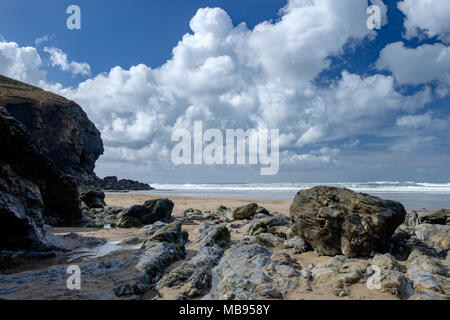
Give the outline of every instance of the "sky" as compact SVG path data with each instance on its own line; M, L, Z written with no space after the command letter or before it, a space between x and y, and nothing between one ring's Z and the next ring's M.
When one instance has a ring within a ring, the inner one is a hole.
M101 132L106 152L97 162L96 171L99 176L115 175L151 183L325 182L384 181L450 182L450 0L288 0L119 1L1 0L0 5L0 74L42 87L78 102ZM170 139L175 129L193 130L194 121L202 121L204 129L217 129L225 134L225 129L278 129L280 134L280 166L277 175L261 176L260 165L175 165L171 160L171 152L176 143ZM68 5L77 4L81 10L81 30L69 30L66 25ZM381 10L381 29L370 30L367 26L369 5L377 5Z

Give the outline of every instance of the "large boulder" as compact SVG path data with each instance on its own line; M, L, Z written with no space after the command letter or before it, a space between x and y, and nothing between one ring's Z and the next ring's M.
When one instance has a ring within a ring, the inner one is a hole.
M106 206L105 201L105 194L103 191L95 190L86 190L88 191L83 191L80 196L82 201L86 204L86 206L90 208L90 209L95 208L103 208Z
M233 218L237 220L242 220L251 218L256 215L260 213L263 214L269 214L269 213L265 208L258 206L259 205L255 203L251 203L237 208L233 211Z
M146 201L143 205L135 205L119 214L120 220L118 226L123 228L138 227L155 223L157 221L166 221L170 220L172 212L174 205L174 203L168 199L158 199L154 200L150 200Z
M27 202L28 195L21 201L17 200L25 194L29 194L25 189L38 193L42 200L42 215L46 223L53 225L67 226L79 223L82 219L80 198L76 184L72 177L59 170L50 159L42 153L37 142L27 131L20 122L11 117L5 108L0 105L0 148L1 152L0 161L0 166L5 173L2 177L4 186L2 191L3 203L0 208L4 214L11 210L17 213L19 211L33 219L36 217L37 202L33 201ZM13 222L2 217L2 227L9 228L5 221ZM40 221L36 220L35 225L40 225ZM18 202L12 201L11 197L15 198ZM21 192L15 191L18 187ZM38 197L36 193L32 198Z
M442 209L441 210L432 212L420 212L418 215L419 218L421 223L438 224L445 225L447 221L447 218L450 214L449 210Z
M360 255L366 256L383 242L389 240L398 226L404 222L406 214L404 207L398 202L387 200L361 193L357 193L347 189L333 187L320 186L301 191L297 193L290 209L291 220L293 225L292 229L318 251L323 254L332 256L341 254L351 257Z

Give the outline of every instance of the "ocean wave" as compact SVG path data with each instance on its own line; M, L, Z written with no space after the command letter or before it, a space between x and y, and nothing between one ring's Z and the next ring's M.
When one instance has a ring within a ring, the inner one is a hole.
M348 188L360 192L394 193L397 192L401 193L406 192L431 193L450 194L450 183L407 182L375 181L362 183L358 182L319 183L252 183L230 184L195 184L191 183L181 184L152 184L152 186L159 190L218 190L241 191L273 191L271 192L296 191L306 189L319 185L324 185Z

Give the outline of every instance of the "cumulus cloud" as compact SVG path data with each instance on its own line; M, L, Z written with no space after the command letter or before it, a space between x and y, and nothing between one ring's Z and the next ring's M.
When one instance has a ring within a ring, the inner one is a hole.
M406 18L404 24L406 31L405 38L410 39L416 37L438 37L438 39L446 43L450 43L450 2L447 0L404 0L398 3L398 8L405 14Z
M45 35L41 37L35 39L35 43L37 46L41 45L41 44L46 42L49 41L49 36L47 35Z
M22 81L37 85L45 76L45 72L41 70L42 65L42 61L36 49L32 47L20 47L16 42L8 42L0 40L0 74Z
M386 46L380 53L380 57L376 64L378 69L382 70L385 69L391 71L398 84L404 84L417 85L436 81L446 85L450 85L450 47L439 43L433 44L427 44L414 48L406 48L402 42L396 42Z
M372 36L373 32L366 27L368 1L292 0L282 9L279 21L260 23L251 31L244 23L234 27L231 20L224 10L217 8L200 8L189 24L193 33L186 34L174 49L172 58L155 70L142 64L126 70L118 67L83 82L76 88L63 88L58 92L82 104L101 131L107 147L104 162L113 162L119 159L137 163L161 161L161 149L166 154L172 143L170 139L172 130L179 127L191 129L194 121L202 120L205 128L244 128L280 128L281 144L286 147L284 164L301 161L332 164L339 153L318 154L297 152L299 149L343 139L350 139L356 135L372 133L383 125L387 117L398 112L414 112L432 100L429 88L425 88L412 96L404 96L395 90L395 82L392 76L378 75L363 77L346 72L327 89L314 86L314 79L329 65L328 56L338 53L348 41Z
M434 98L429 85L407 97L396 89L396 82L406 81L405 70L393 68L395 54L380 56L380 68L391 69L392 75L377 74L369 76L356 75L346 71L328 87L319 87L314 83L319 74L330 65L329 57L341 54L343 46L351 41L373 38L377 34L366 27L368 0L290 0L280 12L280 19L275 22L263 22L250 29L243 23L235 26L226 12L218 8L200 8L190 22L191 32L184 35L173 51L172 57L164 64L154 69L143 64L124 69L119 66L82 82L76 87L68 88L58 84L41 83L45 88L77 101L101 131L105 146L105 155L99 160L100 172L114 169L128 173L135 172L134 178L172 168L169 154L174 143L170 140L173 129L181 128L192 130L194 121L202 120L204 129L215 128L222 130L259 128L280 129L281 164L285 166L307 168L322 168L338 165L343 149L355 148L364 143L360 136L377 137L385 128L395 132L391 134L400 138L409 127L424 128L426 119L406 118L416 116ZM68 61L67 56L57 48L44 48L50 55L51 64L71 73L88 74L88 65ZM420 75L425 84L437 76ZM193 175L205 169L189 168ZM404 47L389 47L384 50L400 50ZM429 58L438 58L426 49ZM445 87L440 87L441 94L445 94ZM384 5L380 0L371 3ZM108 174L121 174L113 171Z
M89 76L91 73L91 69L88 63L82 63L73 61L69 62L67 55L60 49L52 47L44 47L44 51L50 54L50 61L51 65L59 67L62 71L69 72L75 75L79 75Z

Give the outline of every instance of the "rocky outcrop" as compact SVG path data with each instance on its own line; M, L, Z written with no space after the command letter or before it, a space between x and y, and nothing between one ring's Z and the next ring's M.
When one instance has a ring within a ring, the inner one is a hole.
M127 179L119 179L115 176L110 176L104 178L97 182L97 187L107 190L123 191L126 190L135 190L142 191L151 190L155 189L148 184L133 180Z
M6 230L4 236L11 234L15 227L20 225L24 227L23 232L31 232L38 231L35 235L28 235L35 240L41 232L39 227L42 223L41 219L52 225L72 225L80 222L82 217L80 200L77 186L72 177L59 170L50 159L41 152L39 145L23 126L22 124L9 115L6 109L0 106L0 148L1 152L0 163L2 170L2 190L1 194L2 202L0 209L2 213L2 227Z
M431 212L421 212L417 215L421 223L438 224L445 225L449 216L450 216L450 211L444 209L440 209L442 210Z
M24 125L28 132L36 141L43 155L51 159L58 168L74 178L78 185L109 190L152 190L148 184L126 179L119 180L115 177L108 177L101 179L95 175L94 170L96 161L104 151L101 134L79 105L58 95L45 91L41 89L0 75L0 104L5 107L9 114Z
M74 102L57 95L24 83L0 76L0 104L3 104L10 114L24 125L30 134L37 142L43 154L52 160L59 169L72 176L81 184L88 184L95 177L94 170L96 161L103 152L103 145L100 134L81 107Z
M282 252L273 253L265 247L255 244L249 245L244 241L228 249L217 266L214 271L218 277L218 282L212 289L207 298L222 300L242 300L283 299L283 289L297 287L301 269L300 265L286 253Z
M154 200L150 200L146 201L143 205L135 205L119 214L120 221L118 226L122 228L138 227L144 225L149 225L161 220L166 221L170 220L172 212L174 205L174 203L168 199L158 199Z
M332 256L342 254L350 257L361 256L366 256L384 242L388 241L398 226L404 222L406 214L404 207L399 202L385 200L372 196L351 191L347 189L323 186L319 186L314 188L298 192L290 208L291 219L293 225L292 229L320 253Z

